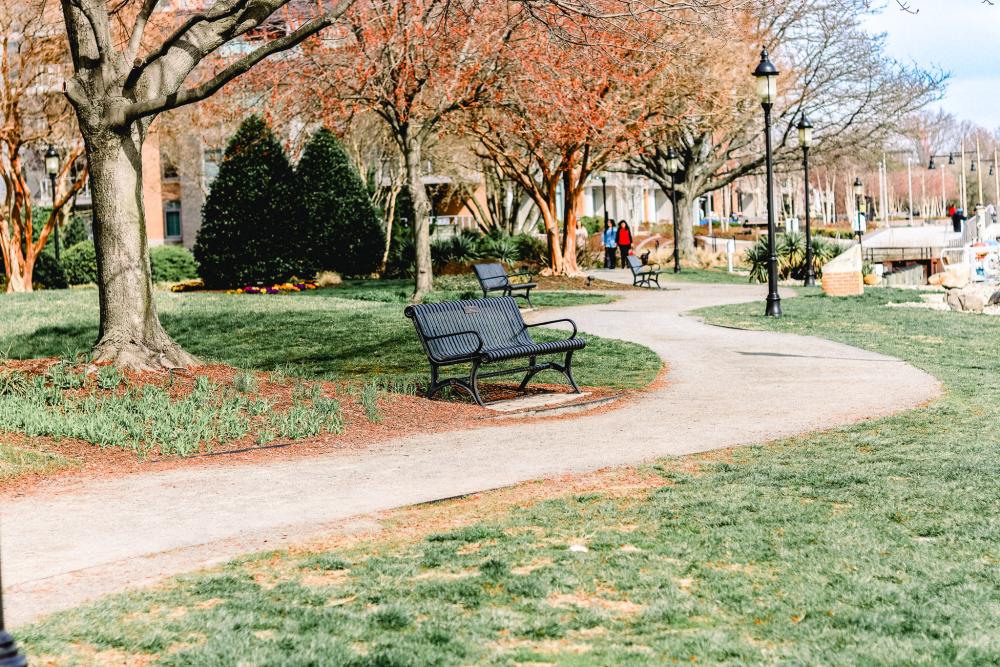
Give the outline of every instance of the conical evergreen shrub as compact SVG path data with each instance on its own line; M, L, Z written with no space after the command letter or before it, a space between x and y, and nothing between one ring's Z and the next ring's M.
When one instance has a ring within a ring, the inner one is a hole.
M193 251L200 266L200 274L208 287L223 288L283 281L292 276L311 276L315 269L308 260L305 240L297 229L298 211L293 170L281 145L264 120L258 116L252 116L244 121L229 143L203 209L203 222Z
M308 237L312 245L311 260L319 270L333 270L346 275L360 275L372 273L378 269L384 247L385 238L380 216L370 200L365 182L353 167L345 150L332 132L322 127L312 137L306 147L296 170L298 189L301 194L300 227Z

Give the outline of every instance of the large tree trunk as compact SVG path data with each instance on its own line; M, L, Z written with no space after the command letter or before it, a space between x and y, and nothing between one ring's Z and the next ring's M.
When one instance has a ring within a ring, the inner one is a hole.
M406 170L407 183L410 193L414 211L413 227L415 250L415 290L411 299L415 302L420 302L433 288L433 276L430 243L430 223L429 218L431 207L420 173L421 149L419 145L407 145L404 151L404 159Z
M694 234L695 217L694 212L693 201L689 199L682 193L683 191L679 189L677 193L677 211L679 226L679 239L680 253L682 258L687 259L693 257L695 251Z
M91 178L100 308L100 332L94 351L96 361L139 370L149 370L193 366L198 361L175 343L161 326L154 303L142 198L141 132L119 134L106 130L86 137Z

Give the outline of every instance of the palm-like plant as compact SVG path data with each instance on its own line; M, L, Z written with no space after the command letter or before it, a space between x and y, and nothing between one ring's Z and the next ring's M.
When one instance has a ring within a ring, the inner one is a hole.
M767 237L763 236L753 245L746 251L745 256L747 262L750 266L750 274L749 278L750 282L755 282L762 283L767 281L768 246Z

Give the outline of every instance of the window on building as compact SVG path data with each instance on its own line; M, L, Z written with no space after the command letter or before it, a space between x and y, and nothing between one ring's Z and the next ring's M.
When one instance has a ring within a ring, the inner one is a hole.
M179 201L167 201L164 205L165 238L173 240L180 239L182 235L181 228L181 209Z
M164 180L177 180L179 177L178 171L175 165L165 156L161 156L162 172L162 176Z

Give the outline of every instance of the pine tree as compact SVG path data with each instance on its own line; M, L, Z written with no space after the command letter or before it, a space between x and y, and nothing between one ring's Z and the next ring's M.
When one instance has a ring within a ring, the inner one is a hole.
M308 276L312 269L304 251L305 240L295 231L297 210L293 170L281 145L264 120L258 116L251 116L244 121L229 143L203 209L203 222L193 251L200 266L200 273L207 287L220 288L284 281L293 275Z
M347 275L364 275L376 271L380 262L385 238L379 214L371 202L365 182L353 167L345 150L332 132L322 127L311 138L297 167L298 188L302 195L300 230L310 239L313 251L311 257L317 268L334 270Z

